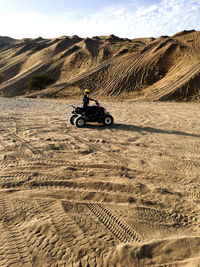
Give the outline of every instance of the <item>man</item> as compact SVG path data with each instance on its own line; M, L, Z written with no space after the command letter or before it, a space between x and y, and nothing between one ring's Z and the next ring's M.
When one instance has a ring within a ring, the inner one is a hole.
M89 97L90 90L89 89L85 89L83 99L83 107L87 113L88 112L89 112L90 107L89 106L89 101L93 101L97 104L99 103L95 100Z

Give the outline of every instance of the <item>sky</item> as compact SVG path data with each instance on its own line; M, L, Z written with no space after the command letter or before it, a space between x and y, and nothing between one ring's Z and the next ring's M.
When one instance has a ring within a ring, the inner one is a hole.
M18 39L27 38L35 38L39 37L46 38L55 38L61 36L68 36L77 35L84 38L89 37L114 34L119 37L132 39L146 37L158 37L164 35L169 36L181 31L194 29L200 31L200 0L107 0L0 0L0 36L7 36Z

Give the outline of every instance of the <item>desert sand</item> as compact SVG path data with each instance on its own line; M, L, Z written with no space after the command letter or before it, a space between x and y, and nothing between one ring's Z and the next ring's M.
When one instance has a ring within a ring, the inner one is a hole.
M83 38L76 36L63 36L52 39L45 39L41 38L16 40L0 36L0 96L16 96L35 97L58 98L68 98L72 96L80 96L85 88L88 88L99 97L101 94L104 100L106 96L120 100L133 100L137 99L143 101L168 100L174 100L191 101L200 99L200 93L199 89L200 79L200 31L190 30L185 30L172 36L161 36L157 38L138 38L134 39L122 38L113 35L107 36L97 36L90 38ZM51 84L47 86L33 88L28 86L31 78L38 75L45 76L52 80Z
M88 125L80 130L68 122L72 109L71 104L81 104L81 98L75 101L13 98L0 98L0 217L0 233L1 237L0 250L0 266L118 266L128 267L137 266L200 266L200 181L200 107L198 103L142 102L103 102L102 104L114 116L115 122L113 126L107 128L99 124Z

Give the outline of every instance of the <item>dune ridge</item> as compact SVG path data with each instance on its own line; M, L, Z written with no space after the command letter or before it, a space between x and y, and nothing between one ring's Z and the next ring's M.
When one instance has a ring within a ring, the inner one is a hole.
M16 96L58 98L78 97L87 86L96 95L113 99L148 100L152 101L159 100L181 100L186 101L199 100L200 68L199 60L200 38L200 32L193 30L180 32L172 36L162 36L158 38L139 38L135 39L121 38L113 35L107 36L98 36L91 38L81 38L78 36L63 36L52 39L44 39L40 37L35 39L26 38L20 40L16 40L6 37L0 37L0 96ZM49 86L42 90L30 90L27 85L31 77L37 75L46 75L54 82Z

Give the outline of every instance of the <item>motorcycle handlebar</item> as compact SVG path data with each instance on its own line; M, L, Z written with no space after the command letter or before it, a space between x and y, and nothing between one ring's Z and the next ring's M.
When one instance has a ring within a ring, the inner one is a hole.
M100 106L100 103L97 101L95 101L95 104L98 106ZM70 105L74 108L76 108L78 107L74 105Z

